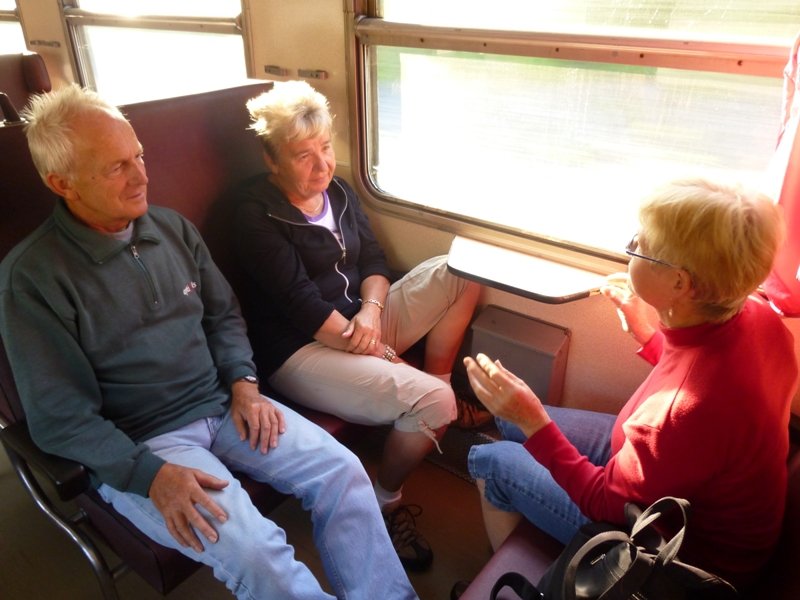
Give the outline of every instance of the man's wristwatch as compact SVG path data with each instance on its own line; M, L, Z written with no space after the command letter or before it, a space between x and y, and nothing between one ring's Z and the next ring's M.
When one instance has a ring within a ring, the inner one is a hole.
M241 381L242 381L258 385L259 381L257 377L252 375L248 375L241 377L234 380L234 383Z

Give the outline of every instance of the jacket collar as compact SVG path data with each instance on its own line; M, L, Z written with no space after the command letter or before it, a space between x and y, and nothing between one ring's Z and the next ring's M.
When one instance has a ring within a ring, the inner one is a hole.
M254 198L265 206L269 215L283 220L300 224L308 224L301 211L291 204L282 191L269 180L268 174L264 173L255 178L251 193ZM347 205L346 191L339 182L337 177L334 177L327 190L330 204L337 218L343 212Z
M63 199L59 199L54 210L54 218L57 226L64 234L87 254L94 263L101 264L127 247L128 243L103 234L88 227L80 222L70 213ZM134 229L131 242L148 241L154 243L160 243L160 236L148 212L134 222Z

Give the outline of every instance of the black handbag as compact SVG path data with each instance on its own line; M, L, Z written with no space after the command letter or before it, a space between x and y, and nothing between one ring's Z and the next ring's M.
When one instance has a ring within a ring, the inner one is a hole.
M628 505L627 510L631 524L629 531L606 523L593 522L583 525L536 586L519 573L507 572L498 579L491 592L491 600L495 600L501 589L508 586L523 600L625 600L631 598L638 600L729 600L739 598L737 591L731 584L716 575L680 561L677 556L685 536L689 502L683 499L665 497L655 502L643 512L634 505ZM652 525L667 514L678 516L680 527L670 540L665 540Z

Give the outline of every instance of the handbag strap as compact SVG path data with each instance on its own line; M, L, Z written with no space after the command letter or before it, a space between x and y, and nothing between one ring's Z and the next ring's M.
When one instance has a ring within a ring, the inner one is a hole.
M490 600L496 600L497 595L503 587L509 586L523 600L544 600L544 595L539 591L537 587L521 574L514 572L506 572L498 578L491 591Z
M670 540L666 542L662 549L658 552L655 558L658 567L668 564L676 558L684 540L688 519L689 502L685 499L668 496L660 499L653 503L637 518L631 529L631 539L635 542L637 534L649 526L664 514L668 510L675 507L679 509L682 519L682 524L680 528Z
M576 582L578 567L585 558L599 546L612 542L630 543L630 537L624 531L612 530L597 534L584 543L576 552L570 560L565 569L562 587L564 600L576 600Z
M654 503L638 517L632 527L631 542L635 557L628 570L618 579L600 596L597 600L627 600L640 590L651 574L667 565L675 559L684 539L687 522L688 500L672 497L664 497ZM681 528L657 553L652 549L640 547L635 543L636 535L652 524L668 510L678 507L683 520Z

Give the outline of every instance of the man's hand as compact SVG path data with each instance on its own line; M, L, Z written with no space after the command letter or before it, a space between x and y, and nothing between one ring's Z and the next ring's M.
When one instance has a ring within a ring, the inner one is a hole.
M519 378L503 367L499 360L493 361L485 355L479 353L475 359L465 356L464 361L471 386L479 399L491 413L518 426L528 438L550 422L550 418L535 393Z
M281 411L259 393L257 385L242 381L237 381L232 386L232 400L231 409L233 422L239 434L242 441L249 439L250 448L254 450L259 447L263 455L271 448L277 447L279 435L285 432L286 428L285 420Z
M204 548L196 534L195 529L213 544L218 540L218 534L209 522L197 509L195 505L199 505L206 509L218 522L223 523L228 519L226 513L214 502L205 489L221 490L227 486L229 482L217 478L202 471L166 462L159 470L150 486L149 496L155 506L163 516L168 530L181 546L190 547L197 552L202 552Z

